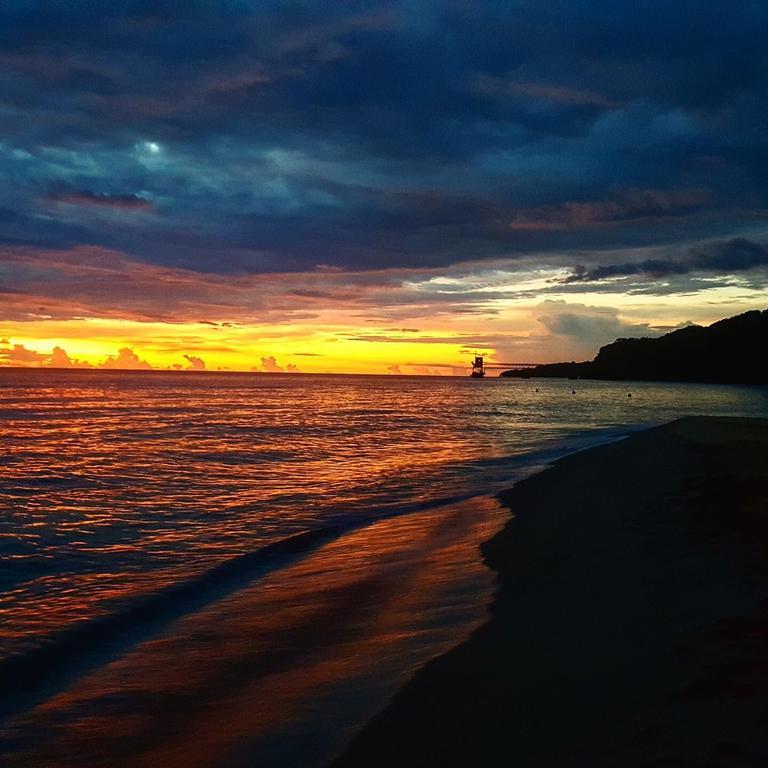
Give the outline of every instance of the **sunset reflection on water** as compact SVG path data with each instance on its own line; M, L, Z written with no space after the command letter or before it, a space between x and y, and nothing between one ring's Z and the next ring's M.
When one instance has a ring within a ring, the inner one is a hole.
M631 400L620 383L529 381L339 376L237 375L24 370L0 369L0 556L0 763L29 766L109 766L320 765L421 663L458 641L484 617L493 578L480 562L479 547L505 519L492 494L561 454L618 436L629 429L693 413L768 415L768 400L759 388L634 384ZM273 552L265 546L288 541L288 549Z
M0 649L9 651L66 623L114 609L113 602L208 567L211 563L340 515L370 518L393 507L421 502L435 489L423 484L424 476L439 475L442 467L485 451L447 423L443 411L456 409L439 387L420 403L420 413L414 413L412 395L385 381L373 389L359 378L344 386L322 377L310 387L296 387L288 377L163 377L69 374L61 386L46 386L45 371L35 378L43 386L1 390L4 416L2 485L0 499L10 512L1 525L4 553L25 578L7 586L0 603Z
M305 558L173 624L165 634L142 643L109 665L90 673L9 725L1 737L14 742L23 766L80 766L84 756L94 755L93 765L180 766L246 765L257 756L259 765L285 765L293 750L302 754L300 765L319 765L341 745L344 734L373 714L418 665L453 644L485 615L479 595L490 591L493 575L479 563L478 548L505 518L494 500L483 498L379 522L328 543Z

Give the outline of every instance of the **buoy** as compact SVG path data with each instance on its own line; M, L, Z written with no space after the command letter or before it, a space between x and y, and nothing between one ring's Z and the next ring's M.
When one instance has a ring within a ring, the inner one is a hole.
M572 394L576 394L576 390L574 390L576 389L572 390Z
M627 395L628 398L631 398L632 396L631 392L630 394L629 392Z

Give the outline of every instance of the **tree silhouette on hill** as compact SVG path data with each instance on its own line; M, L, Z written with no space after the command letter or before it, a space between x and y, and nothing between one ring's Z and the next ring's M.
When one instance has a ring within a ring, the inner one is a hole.
M503 377L538 377L585 378L611 380L707 382L717 383L768 384L768 310L755 310L716 322L707 327L691 326L674 331L657 338L621 338L601 348L593 361L547 364L525 371L504 371Z

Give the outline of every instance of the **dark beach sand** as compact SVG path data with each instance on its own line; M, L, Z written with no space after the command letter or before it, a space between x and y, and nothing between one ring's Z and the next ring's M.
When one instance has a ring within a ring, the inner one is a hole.
M503 496L515 516L483 549L488 565L498 572L499 587L490 620L465 643L426 666L356 738L334 766L654 766L768 766L768 420L688 418L558 461L552 468L521 483Z

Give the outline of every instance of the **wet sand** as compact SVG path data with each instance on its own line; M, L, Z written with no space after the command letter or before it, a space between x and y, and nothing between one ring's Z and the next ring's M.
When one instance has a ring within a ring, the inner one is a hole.
M514 517L484 548L485 561L499 574L491 619L466 642L426 666L354 740L334 766L622 766L763 766L768 761L768 420L695 417L684 419L558 461L548 470L522 482L502 496Z

